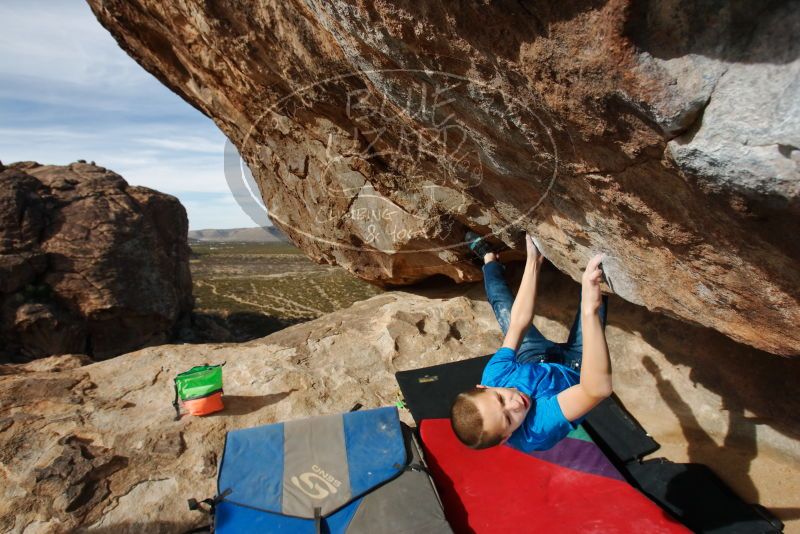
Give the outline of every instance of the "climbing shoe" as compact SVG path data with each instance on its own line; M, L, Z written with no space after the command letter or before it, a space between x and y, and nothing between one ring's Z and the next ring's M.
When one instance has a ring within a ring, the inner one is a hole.
M482 263L485 255L490 252L494 252L493 248L479 235L471 231L467 231L465 235L465 242L467 243L468 247Z

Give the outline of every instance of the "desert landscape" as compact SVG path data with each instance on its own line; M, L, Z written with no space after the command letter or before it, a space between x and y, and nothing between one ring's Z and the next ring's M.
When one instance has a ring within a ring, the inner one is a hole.
M209 242L192 242L190 264L195 302L195 321L216 321L229 331L229 340L222 334L222 340L243 341L264 336L287 326L319 317L380 293L380 289L354 277L339 267L312 263L297 247L285 242L264 243L254 242ZM212 339L215 334L195 328L194 338Z

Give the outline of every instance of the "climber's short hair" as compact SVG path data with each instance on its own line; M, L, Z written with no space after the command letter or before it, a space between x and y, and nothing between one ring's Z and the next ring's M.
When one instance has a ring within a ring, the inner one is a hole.
M474 387L459 394L451 406L450 421L454 432L460 441L469 447L475 449L483 449L501 444L503 435L493 435L485 431L483 418L474 400L477 396L487 394L487 390L482 388Z

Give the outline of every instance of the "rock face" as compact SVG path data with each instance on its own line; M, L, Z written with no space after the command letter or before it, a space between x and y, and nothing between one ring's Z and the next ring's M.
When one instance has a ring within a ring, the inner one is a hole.
M32 358L67 353L81 353L104 358L169 340L174 325L192 306L187 237L188 224L185 211L176 198L147 188L129 186L122 177L104 168L80 162L65 166L46 166L27 161L0 168L0 341L6 352Z
M796 354L800 343L798 203L800 10L791 2L638 2L618 0L561 2L255 1L88 0L96 16L130 55L181 96L215 120L248 164L275 224L316 261L339 264L362 278L384 285L406 284L439 274L464 283L480 277L461 241L465 229L492 234L495 243L518 247L520 230L536 232L546 255L559 270L576 279L591 252L605 250L610 289L631 303L716 329L735 339L778 354ZM175 532L199 525L205 518L186 509L186 498L211 496L224 435L229 429L348 409L357 401L368 407L392 404L398 394L393 372L493 352L501 335L479 288L465 285L460 294L391 292L247 344L160 345L94 364L75 354L0 369L0 530L15 532ZM166 341L176 320L191 307L185 213L173 198L126 184L120 176L90 164L48 167L30 163L0 168L0 304L2 345L34 357L57 352L84 352L100 358ZM608 332L617 394L673 459L708 463L743 497L794 519L800 487L800 407L794 382L800 361L777 358L612 298ZM225 361L226 411L209 417L173 420L171 378L192 365ZM577 289L552 273L544 279L537 326L548 336L565 336Z
M249 0L225 5L199 1L87 0L98 18L134 60L215 121L234 144L251 170L274 223L315 261L340 264L360 277L385 285L407 284L440 273L460 282L479 279L481 273L466 261L464 229L493 234L495 242L518 247L522 228L539 234L546 257L575 280L593 251L607 251L606 269L614 292L631 302L716 329L737 340L782 355L796 354L800 345L798 202L800 148L800 40L800 12L792 2L766 2L754 9L750 1L636 2L630 1L514 2L306 1Z
M713 2L635 1L511 2L314 1L253 0L224 6L200 1L88 0L99 20L137 62L218 123L250 167L274 222L315 261L338 263L363 278L385 284L404 284L440 273L457 280L476 280L481 274L466 262L462 238L467 227L513 246L523 228L539 234L546 257L576 280L592 251L605 251L613 291L629 301L714 328L738 340L782 355L796 354L800 345L798 293L800 148L800 12L794 2Z
M368 408L393 404L399 395L394 372L495 352L501 342L501 333L479 284L413 294L394 290L357 303L353 306L244 344L166 345L148 348L107 361L84 365L87 360L72 356L51 357L22 366L0 365L0 531L26 534L74 532L155 533L183 532L206 521L202 514L187 510L186 498L213 496L225 431L314 415L346 411L358 401ZM607 332L613 362L615 390L625 404L664 447L655 455L710 464L745 500L760 503L791 520L800 486L799 406L793 383L782 378L796 375L800 360L780 358L737 344L711 330L691 327L612 297ZM203 418L186 416L174 421L172 377L193 365L224 362L225 411ZM542 281L536 325L555 341L565 340L579 292L575 284L552 270ZM702 354L705 368L687 366ZM402 418L410 423L408 411L401 411Z

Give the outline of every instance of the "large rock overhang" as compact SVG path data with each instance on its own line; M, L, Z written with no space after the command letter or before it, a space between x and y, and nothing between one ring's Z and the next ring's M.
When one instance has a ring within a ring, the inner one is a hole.
M232 4L192 1L171 4L155 0L88 0L99 20L143 67L216 122L246 161L274 223L314 260L338 264L364 279L383 285L406 285L439 273L461 282L479 280L481 271L469 262L462 235L467 228L492 235L496 243L520 248L522 230L535 232L550 262L577 280L590 254L605 250L610 289L631 302L718 330L737 340L777 354L796 355L800 346L798 203L800 144L800 63L798 59L800 14L785 3L766 3L756 11L746 2L730 2L720 10L700 2L682 4L679 11L664 4L618 1L448 4L444 2L301 2L255 1Z

